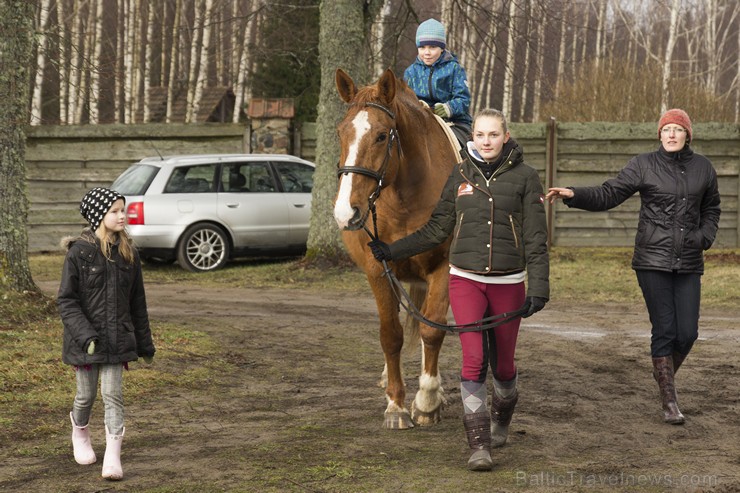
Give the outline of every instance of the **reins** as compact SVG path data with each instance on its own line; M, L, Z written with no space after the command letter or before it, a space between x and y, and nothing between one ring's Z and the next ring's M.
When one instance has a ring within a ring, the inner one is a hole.
M388 265L387 261L382 260L383 274L388 280L390 287L401 307L405 309L408 314L420 322L437 329L456 333L481 331L491 329L509 322L525 314L528 310L523 307L517 310L485 318L469 324L441 324L426 318L414 304L408 293ZM337 175L356 173L371 177L377 181L378 185L368 199L368 210L362 219L363 230L367 233L371 240L375 241L379 239L377 224L377 215L375 203L379 196L383 187L383 181L391 155L393 143L397 142L399 158L401 154L401 146L396 127L389 130L389 137L384 160L379 172L358 166L352 166L338 167ZM387 114L391 119L395 120L395 114L388 108L375 102L367 102L363 105L379 109ZM372 215L373 227L372 233L368 228L366 222L368 215Z

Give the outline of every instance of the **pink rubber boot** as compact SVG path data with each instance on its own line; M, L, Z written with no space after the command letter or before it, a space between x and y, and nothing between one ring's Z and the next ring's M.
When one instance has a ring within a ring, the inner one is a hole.
M89 429L87 425L81 427L76 425L72 414L70 411L70 418L72 425L72 441L75 461L79 464L84 465L92 464L96 462L96 456L91 444Z
M102 471L102 477L109 480L120 480L123 478L123 474L120 457L123 437L125 432L125 427L122 431L120 435L115 435L110 433L106 424L106 448Z

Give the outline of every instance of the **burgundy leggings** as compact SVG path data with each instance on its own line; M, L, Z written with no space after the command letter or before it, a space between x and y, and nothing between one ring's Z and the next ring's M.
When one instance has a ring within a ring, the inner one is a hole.
M463 358L461 376L463 380L485 382L489 363L498 381L509 381L517 375L514 359L516 344L521 318L519 317L510 322L485 331L460 333ZM517 310L523 305L525 297L525 283L509 284L485 284L450 274L449 285L449 294L452 311L457 324L469 324L486 317Z

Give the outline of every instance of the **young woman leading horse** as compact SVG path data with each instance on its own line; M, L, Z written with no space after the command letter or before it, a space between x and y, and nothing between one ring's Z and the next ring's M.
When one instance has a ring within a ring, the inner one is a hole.
M340 98L351 106L337 128L341 148L338 189L334 212L336 221L342 230L342 237L352 259L366 274L376 300L380 321L380 341L385 357L385 369L387 405L384 426L390 429L404 429L438 422L444 397L438 366L438 357L446 332L422 324L418 329L423 345L423 366L419 381L419 388L409 413L405 403L405 387L401 372L401 349L405 339L399 316L399 304L385 276L383 266L375 260L367 244L370 239L364 228L376 228L380 239L389 243L409 234L425 224L434 208L451 169L460 160L431 110L421 105L413 91L388 69L374 85L358 88L350 76L340 69L336 73L336 83ZM400 280L412 282L412 295L419 290L421 284L426 284L426 292L421 309L423 317L444 325L449 304L447 256L449 245L448 241L428 252L394 264L394 273Z

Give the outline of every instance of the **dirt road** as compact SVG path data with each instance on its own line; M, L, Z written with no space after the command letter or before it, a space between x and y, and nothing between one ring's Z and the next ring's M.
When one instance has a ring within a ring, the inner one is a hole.
M118 491L392 492L525 491L740 491L740 356L740 310L703 311L698 343L677 376L678 398L687 421L683 427L662 424L657 387L651 376L647 316L642 306L574 306L554 302L523 323L517 353L521 395L506 447L494 452L495 472L476 474L464 470L467 453L462 425L458 381L460 351L457 336L448 336L441 357L441 371L448 401L440 425L404 431L381 430L386 399L377 384L382 367L374 302L369 295L345 297L340 293L263 289L192 289L186 285L148 284L147 291L154 330L158 323L176 324L210 334L220 343L229 371L211 369L207 386L194 393L171 387L146 402L127 402L127 432L123 456L126 479L118 484L100 480L99 464L85 468L74 464L66 435L59 437L54 456L1 454L0 490L37 492ZM419 362L417 351L406 356L404 366L409 397L416 391ZM173 355L172 362L185 368L204 364L201 355ZM103 453L104 435L95 429L93 436L99 458ZM56 283L46 283L43 288L53 293ZM22 447L32 452L33 442Z

